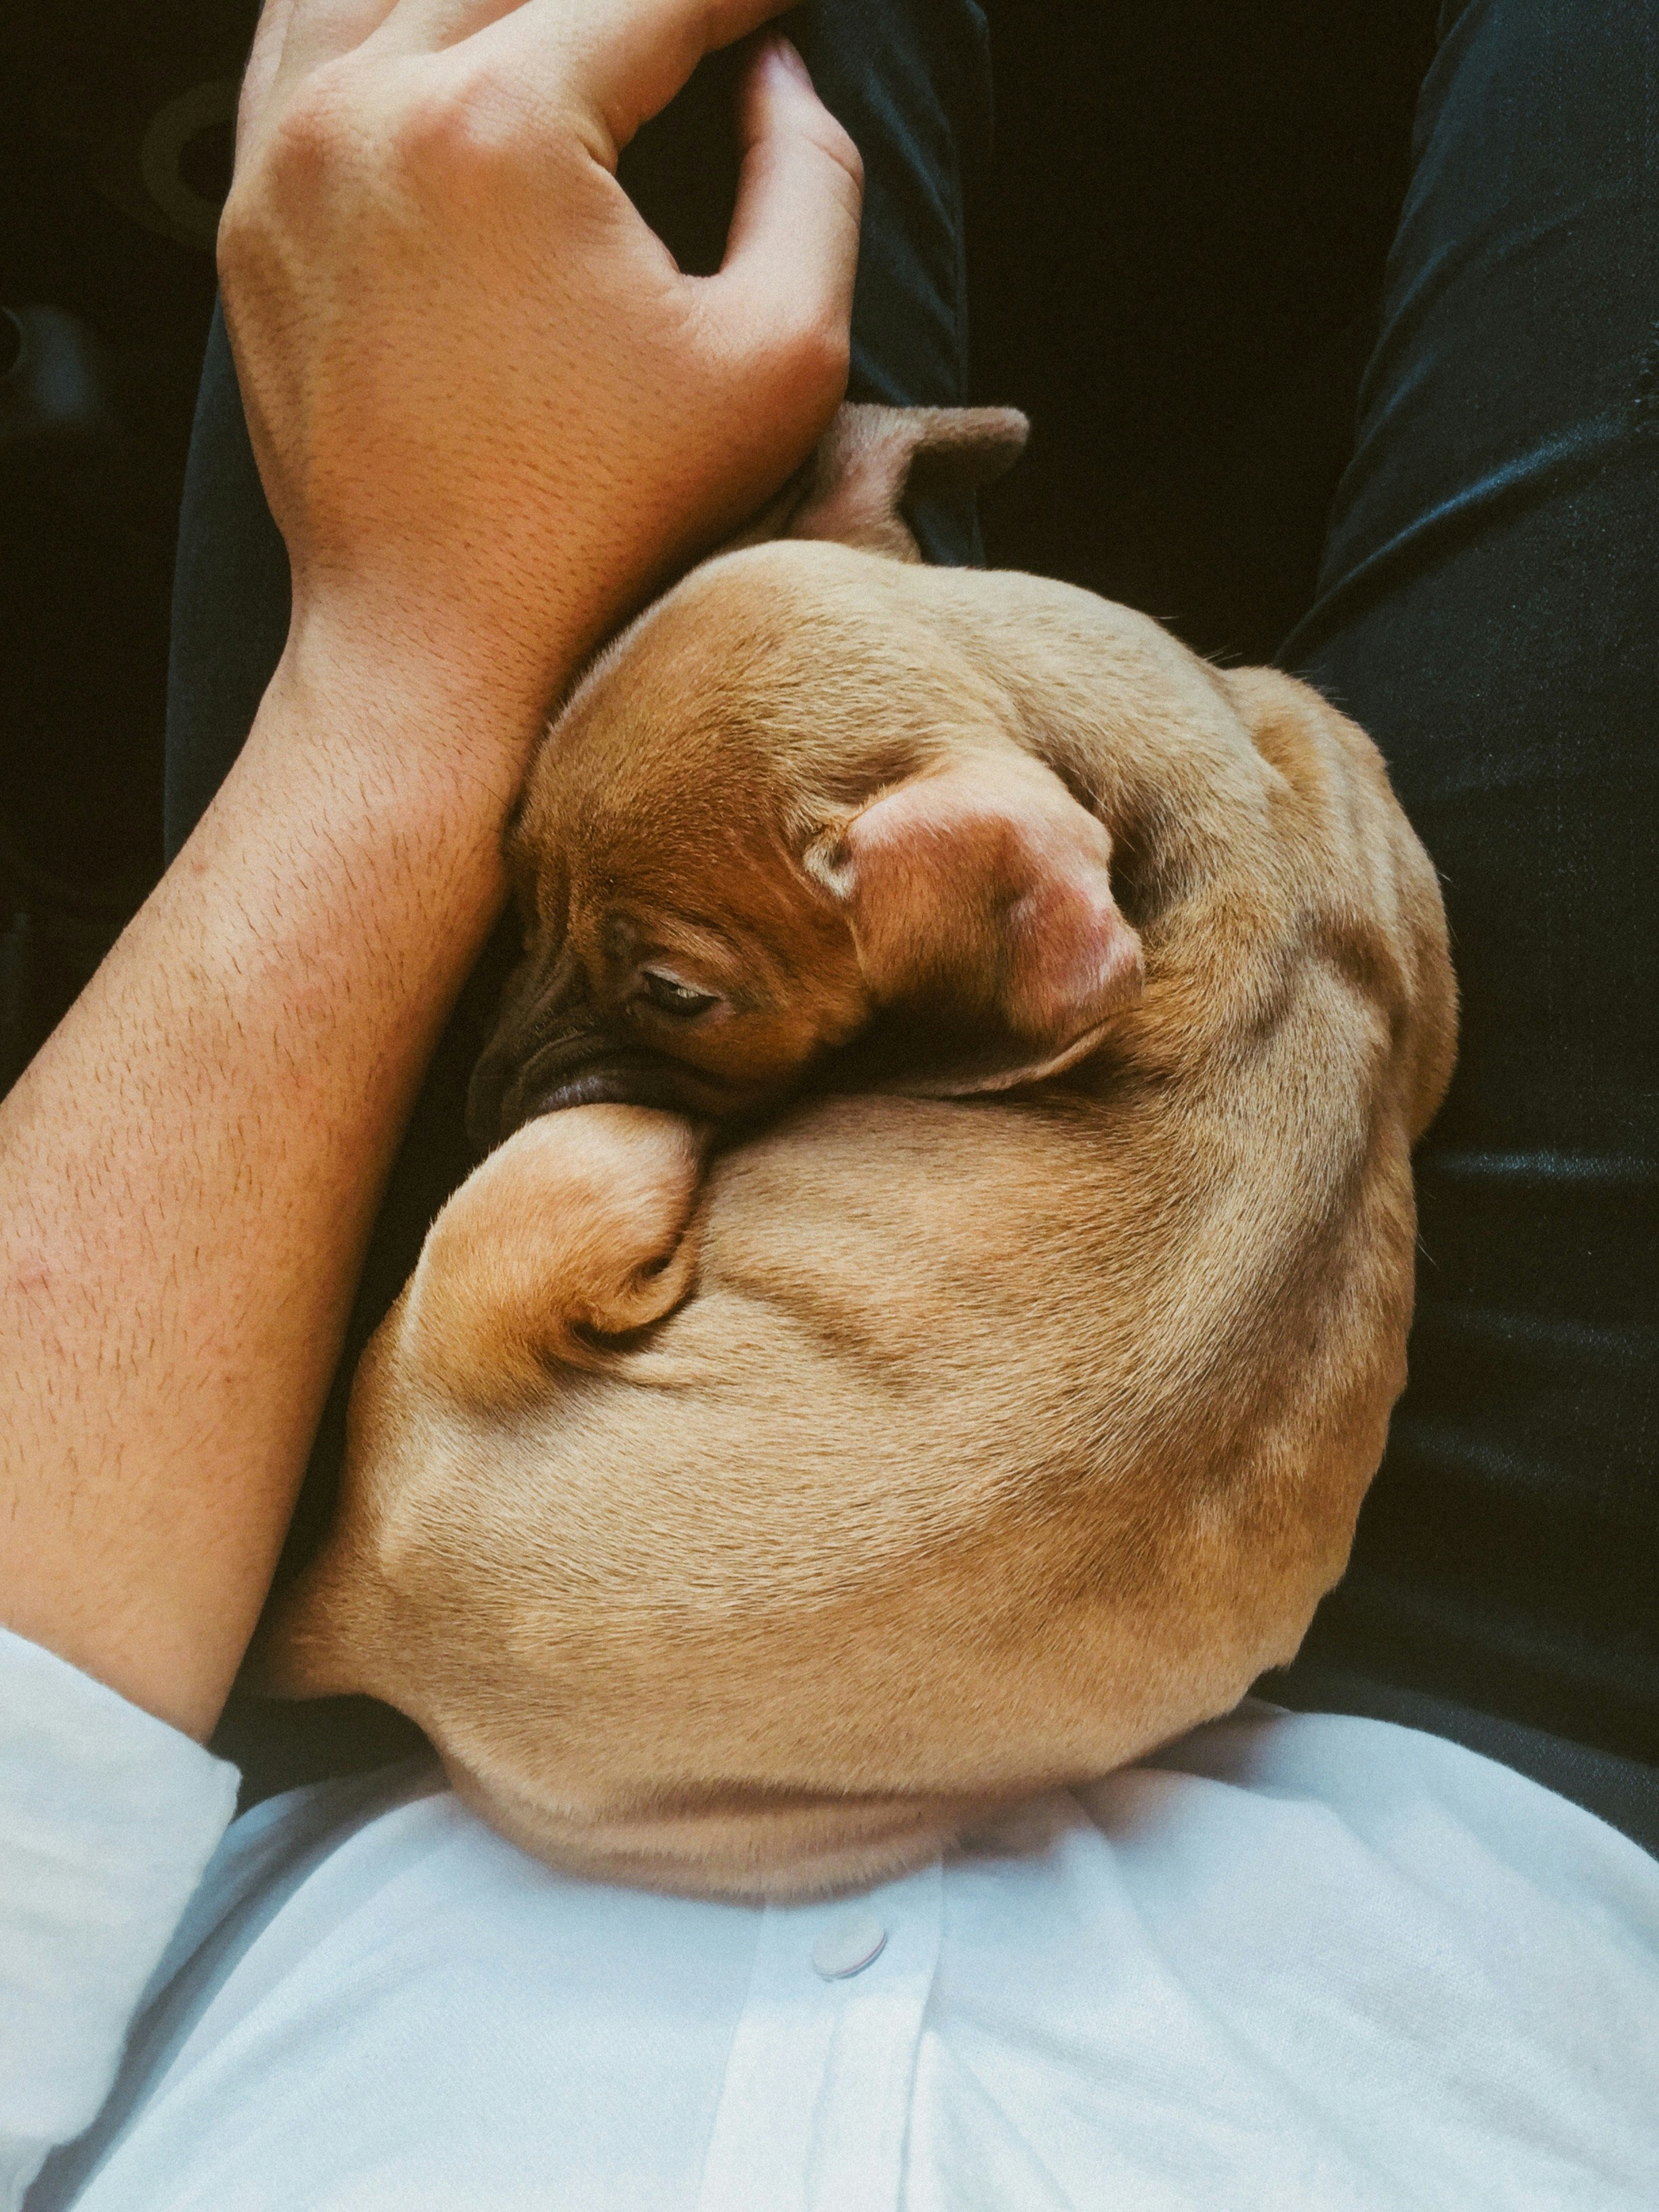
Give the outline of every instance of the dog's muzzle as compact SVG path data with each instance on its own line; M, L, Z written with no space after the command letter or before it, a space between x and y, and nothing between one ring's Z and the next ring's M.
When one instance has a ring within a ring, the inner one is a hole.
M611 1030L589 1027L526 1048L522 1033L503 1032L492 1042L477 1066L469 1089L466 1124L469 1139L480 1158L530 1120L570 1107L601 1103L627 1103L677 1111L701 1120L741 1113L750 1103L726 1083Z
M493 1042L478 1062L469 1088L466 1117L468 1137L481 1158L530 1120L569 1107L597 1103L630 1103L687 1111L708 1110L690 1094L696 1085L686 1081L687 1072L663 1055L605 1031L586 1030L532 1048L526 1056L522 1039L507 1035Z

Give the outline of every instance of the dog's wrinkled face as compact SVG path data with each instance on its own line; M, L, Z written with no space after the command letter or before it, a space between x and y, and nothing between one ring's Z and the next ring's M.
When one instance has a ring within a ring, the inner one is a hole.
M722 1119L760 1109L781 1096L820 1050L854 1033L870 1004L844 909L803 862L809 831L790 757L805 751L800 694L732 662L730 593L710 588L705 570L642 620L593 671L556 723L532 770L508 843L508 862L525 928L526 955L507 994L501 1024L473 1079L468 1117L475 1144L485 1150L534 1115L577 1104L627 1102Z
M508 851L527 950L471 1091L468 1127L481 1152L538 1114L579 1103L622 1101L724 1118L775 1103L813 1062L857 1032L872 1013L872 982L849 903L848 855L835 834L883 779L917 757L918 716L890 692L855 728L799 728L799 702L819 694L862 627L805 640L793 635L790 593L728 577L711 596L699 575L671 594L603 658L559 718L529 782ZM861 546L902 563L921 558L903 513L909 496L960 497L1004 471L1023 447L1027 426L1016 410L842 407L815 456L738 544L759 546L781 536ZM757 714L766 741L759 769L751 744Z
M938 623L919 619L897 564L823 544L752 549L708 564L653 610L593 671L553 728L532 775L509 848L528 945L496 1035L475 1074L469 1110L473 1140L484 1151L532 1117L568 1106L617 1102L723 1119L775 1106L799 1080L951 1097L1009 1087L1073 1064L1140 988L1140 947L1110 893L1106 830L1006 728L1006 712Z
M528 945L497 1034L474 1078L468 1113L475 1141L484 1149L533 1116L575 1104L630 1102L721 1119L758 1109L781 1095L820 1052L856 1032L869 1007L848 925L833 898L809 876L781 824L675 804L676 777L665 778L661 821L588 806L579 763L568 774L550 775L509 848ZM719 868L684 866L697 853L719 855ZM580 733L565 732L574 754Z

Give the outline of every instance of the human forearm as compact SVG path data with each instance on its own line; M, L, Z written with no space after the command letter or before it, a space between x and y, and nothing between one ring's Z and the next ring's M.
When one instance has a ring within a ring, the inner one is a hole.
M13 1379L3 1448L7 1540L0 1576L3 1618L182 1728L210 1727L256 1617L307 1455L380 1184L434 1038L500 902L498 835L534 712L434 671L422 684L366 658L291 652L270 689L242 760L198 833L0 1114L0 1361Z
M10 1423L0 1454L0 1618L184 1728L210 1728L258 1611L339 1345L343 1316L387 1164L432 1043L500 900L499 831L543 708L580 658L661 576L772 492L820 431L843 386L859 212L858 157L783 46L754 56L741 98L742 181L726 263L709 279L682 276L616 183L616 150L685 77L705 47L750 31L779 0L267 0L246 82L220 256L229 325L263 480L290 555L295 628L248 745L212 810L0 1117L0 1364L11 1380Z

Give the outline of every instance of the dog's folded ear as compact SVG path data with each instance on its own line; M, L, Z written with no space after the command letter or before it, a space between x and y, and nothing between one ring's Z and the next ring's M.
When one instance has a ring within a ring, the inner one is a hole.
M829 539L914 562L922 556L904 512L914 499L960 499L1005 473L1020 455L1030 431L1027 417L1013 408L902 408L863 404L842 404L811 456L775 499L727 549L789 537Z
M931 1097L996 1091L1061 1072L1095 1049L1112 1019L1139 995L1144 975L1140 942L1112 896L1108 833L1042 764L1012 750L974 755L890 788L806 850L807 870L842 902L877 1013L864 1037L843 1055L846 1076L859 1088L882 1086Z

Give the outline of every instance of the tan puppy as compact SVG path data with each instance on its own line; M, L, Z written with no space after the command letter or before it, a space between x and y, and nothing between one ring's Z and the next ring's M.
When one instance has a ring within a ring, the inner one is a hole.
M473 1103L497 1147L437 1219L416 1273L359 1370L343 1504L328 1546L277 1615L264 1655L269 1684L295 1694L369 1690L424 1725L462 1795L551 1863L680 1890L793 1895L869 1880L916 1862L999 1800L1108 1769L1234 1704L1260 1669L1288 1658L1341 1566L1403 1375L1415 1227L1407 1151L1440 1100L1454 1052L1454 995L1437 882L1365 737L1310 690L1272 671L1218 672L1142 616L1030 576L932 570L842 544L795 542L740 550L698 569L612 646L564 708L533 770L511 849L530 948ZM908 462L940 425L855 417L788 527L836 528L903 553L896 512ZM1011 435L1003 416L952 433L960 465ZM788 1100L768 1123L714 1121Z

